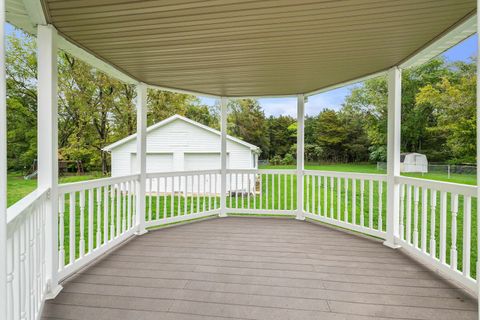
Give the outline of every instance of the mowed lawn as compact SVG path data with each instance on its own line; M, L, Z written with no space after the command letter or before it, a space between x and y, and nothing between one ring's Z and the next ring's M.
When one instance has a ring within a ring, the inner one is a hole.
M262 199L259 195L247 197L235 196L227 198L227 205L233 212L237 208L243 208L277 210L289 210L296 207L296 177L288 175L271 175L267 178L264 174L262 181ZM357 192L355 197L356 215L352 216L352 180L349 181L348 204L344 203L345 195L344 184L340 189L340 210L338 210L338 181L334 179L333 190L333 197L331 197L330 180L328 180L326 208L325 205L324 182L314 178L309 180L310 190L308 197L305 193L305 208L315 214L326 213L345 221L345 212L348 213L347 222L360 224L361 215L360 210L360 181L355 182ZM219 197L199 197L192 195L186 198L177 194L173 197L162 195L158 197L154 195L147 197L146 215L154 219L182 215L186 213L203 211L204 207L212 209L219 208ZM378 183L373 184L373 214L370 218L368 205L369 195L369 186L366 180L363 200L364 204L364 221L367 226L371 220L374 228L378 228L379 215L382 215L382 230L386 229L386 183L383 184L382 207L379 206ZM10 174L8 184L8 201L10 205L35 189L37 180L24 180L21 175ZM377 169L375 164L340 164L324 165L306 164L306 170L316 170L350 172L385 174ZM475 175L452 175L449 180L446 174L436 173L427 174L408 174L414 177L459 183L475 184ZM457 223L457 244L459 269L462 269L463 225L463 197L459 197ZM476 227L476 199L472 199L471 272L475 275L475 263L477 254ZM451 237L451 199L448 195L447 202L447 263L450 259ZM69 217L68 198L66 198L65 215L65 236L66 264L69 259ZM436 257L439 253L440 237L439 223L440 219L440 197L437 195L435 236L436 240ZM102 178L100 174L93 175L62 177L59 182L63 183ZM122 225L123 221L117 222L117 197L113 202L113 221L112 226ZM76 226L80 224L80 211L79 198L77 194L75 216ZM431 235L430 230L431 208L429 204L427 222L427 245ZM262 166L261 169L295 169L295 166ZM418 204L419 211L418 230L420 231L423 224L421 217L421 195ZM75 235L77 239L76 256L79 256L78 240L81 234L77 226ZM94 206L94 230L97 230L96 211L98 207ZM100 226L103 240L104 221L101 217ZM85 226L88 226L88 215L85 211ZM84 230L85 238L88 239L88 230ZM102 218L104 209L103 202L101 206ZM412 197L412 213L414 209L414 202ZM407 219L405 214L404 220L405 228ZM411 229L413 233L413 215ZM88 195L86 195L86 203L88 203ZM120 205L124 203L122 198Z

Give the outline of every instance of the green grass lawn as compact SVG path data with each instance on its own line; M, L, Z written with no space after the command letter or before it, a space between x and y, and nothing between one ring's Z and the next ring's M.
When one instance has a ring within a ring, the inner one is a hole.
M262 195L243 197L239 196L227 197L227 205L233 212L237 208L245 208L271 210L289 210L296 207L296 175L282 174L262 177ZM345 197L344 180L340 192L340 211L338 211L338 181L334 179L333 192L333 200L331 196L330 180L328 180L327 197L327 204L325 208L325 190L321 188L318 194L319 182L317 177L309 178L309 188L305 188L305 208L315 214L320 214L319 205L323 215L326 207L327 216L333 215L345 221L345 212L349 213L347 220L359 224L361 216L360 209L361 198L360 191L360 181L356 182L356 194L355 198L356 214L352 215L352 183L350 179L348 189L348 202L346 207L344 201ZM146 205L146 215L148 220L151 214L152 219L176 216L192 212L202 212L204 208L218 208L220 201L219 197L206 198L194 196L185 197L176 195L175 197L167 196L147 196ZM382 215L382 230L386 230L386 183L383 184L382 205L381 211L379 206L378 183L374 182L373 203L373 214L370 219L368 207L369 187L366 180L363 199L364 205L364 222L367 226L371 219L373 228L377 229L379 224L379 215ZM8 174L8 204L12 204L36 188L36 180L24 180L20 174ZM307 164L305 169L312 170L335 171L384 174L375 165L367 164L343 164L325 165ZM407 176L459 183L475 184L475 175L452 174L449 180L446 174L436 173L423 174L411 174ZM462 269L463 221L463 197L459 197L459 201L457 221L457 238L458 260L459 269ZM475 263L477 254L476 199L472 199L471 272L475 275ZM447 263L450 259L451 237L451 198L448 194L447 203ZM65 237L66 259L67 264L69 253L68 245L69 237L69 205L67 194L65 206ZM76 230L75 235L77 239L76 256L79 256L78 240L80 236L80 212L79 197L77 193L75 210ZM89 180L103 177L97 174L65 177L60 178L61 183ZM435 236L437 240L437 257L439 252L440 224L440 197L437 195ZM94 197L94 226L93 230L97 230L97 222L100 224L103 243L104 225L103 217L104 205L100 205L102 220L97 221L97 205L95 192ZM109 209L114 208L113 224L115 228L123 223L123 216L119 220L116 212L118 207L117 196L108 203ZM88 239L88 193L85 200L85 239ZM260 169L295 169L295 166L264 166ZM418 227L420 232L423 222L421 216L421 197L417 204L419 215ZM428 210L427 227L427 239L430 239L430 228L431 210L429 205ZM125 201L121 197L120 206L133 207L133 203ZM404 223L406 228L407 219L404 215ZM413 233L413 217L412 215L411 228ZM110 225L107 232L111 238ZM414 206L414 202L412 197L412 213ZM274 184L276 192L272 193ZM278 194L279 187L282 192Z
M351 163L341 164L321 164L305 163L305 170L335 171L344 172L368 173L385 174L386 170L378 170L376 164L366 164L362 163L356 164ZM476 185L476 175L472 174L460 174L452 173L449 179L447 172L430 172L425 174L417 173L402 173L403 176L434 180L455 183L472 185ZM295 165L280 166L264 165L259 167L262 169L296 169Z
M37 185L37 179L25 180L23 175L20 173L9 173L7 177L7 206L11 206L18 201L36 189ZM98 173L92 173L87 175L77 176L68 176L60 177L59 182L61 183L65 183L82 181L96 179L105 177Z

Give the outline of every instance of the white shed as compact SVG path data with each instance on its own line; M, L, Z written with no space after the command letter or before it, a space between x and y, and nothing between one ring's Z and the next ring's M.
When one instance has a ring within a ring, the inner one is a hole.
M401 172L416 172L427 173L428 171L428 163L426 155L418 153L402 153L401 156L400 160L401 164Z
M146 169L147 173L181 171L215 170L221 168L220 150L221 144L219 131L179 115L175 115L147 128L147 141ZM111 173L113 177L128 175L137 172L136 149L136 133L108 146L102 149L111 153ZM258 169L258 156L261 150L256 146L231 136L227 136L227 169Z

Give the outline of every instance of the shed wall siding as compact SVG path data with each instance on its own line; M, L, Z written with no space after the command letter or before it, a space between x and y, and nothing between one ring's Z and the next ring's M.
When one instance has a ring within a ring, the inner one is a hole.
M220 136L184 121L178 119L147 133L147 154L162 153L173 153L174 165L174 171L179 171L184 170L184 154L200 153L220 153ZM131 174L131 155L136 153L136 141L132 140L112 150L112 176L119 176ZM233 141L227 139L228 168L237 169L247 169L252 168L252 153L250 148Z

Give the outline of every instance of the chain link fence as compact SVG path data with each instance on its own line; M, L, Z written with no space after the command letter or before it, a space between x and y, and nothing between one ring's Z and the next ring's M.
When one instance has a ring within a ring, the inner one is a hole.
M461 165L439 164L428 164L428 173L440 173L445 174L450 179L452 174L456 174L475 175L476 173L476 165ZM387 162L377 162L377 170L382 171L386 171L387 167Z

